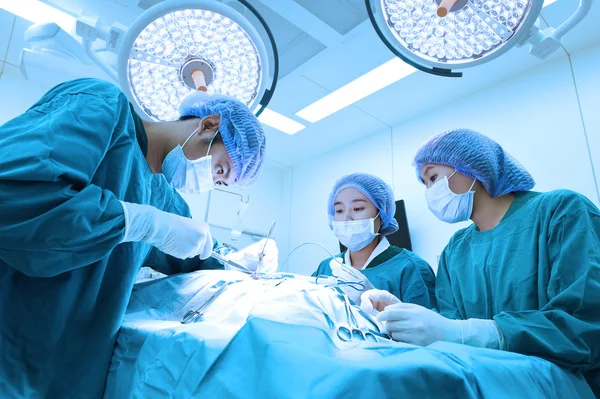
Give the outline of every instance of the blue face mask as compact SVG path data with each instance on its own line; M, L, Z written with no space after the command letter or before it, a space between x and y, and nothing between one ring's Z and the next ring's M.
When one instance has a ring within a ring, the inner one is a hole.
M449 188L449 180L456 172L456 171L449 177L444 177L427 189L425 193L428 206L432 213L441 220L448 223L455 223L469 220L473 211L474 192L472 189L476 181L475 179L470 189L465 194L456 194Z
M373 241L373 239L380 233L375 233L374 228L374 222L379 215L379 213L376 217L368 219L352 221L333 221L332 223L333 231L340 242L352 252L358 251L364 248Z
M183 148L188 142L197 132L200 128L199 126L188 138L183 145L179 145L172 150L165 158L163 162L162 169L164 175L168 182L176 189L182 192L195 194L212 190L214 185L212 170L212 158L209 154L212 143L218 132L218 130L211 140L206 156L200 158L195 160L189 160L183 152Z

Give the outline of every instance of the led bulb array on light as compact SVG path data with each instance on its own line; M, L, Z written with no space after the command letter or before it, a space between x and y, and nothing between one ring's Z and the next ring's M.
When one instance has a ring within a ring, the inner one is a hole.
M435 62L442 62L457 64L483 57L493 52L505 43L521 25L528 9L528 0L472 0L459 10L440 18L436 13L438 6L435 0L381 0L388 24L397 40L417 55Z
M256 47L248 35L238 24L227 17L216 12L205 10L187 10L172 12L158 18L143 29L135 40L129 56L129 78L133 94L141 108L150 116L159 120L175 120L179 115L177 108L185 96L193 91L180 76L183 65L191 59L199 59L208 64L214 73L214 77L207 90L211 94L217 93L233 96L249 106L256 97L260 86L262 61Z

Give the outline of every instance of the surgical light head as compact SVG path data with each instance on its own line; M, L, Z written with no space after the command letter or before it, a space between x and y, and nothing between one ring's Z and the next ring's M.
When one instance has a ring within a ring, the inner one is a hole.
M141 15L127 31L120 50L118 64L120 84L139 114L148 119L159 121L177 120L180 115L178 108L185 97L196 90L233 97L255 112L260 113L270 99L276 83L278 64L276 48L270 32L261 16L246 1L186 0L178 0L160 3L150 8Z
M380 38L395 55L416 68L429 73L444 76L461 76L463 74L451 71L478 65L489 61L499 56L515 46L530 44L530 53L543 59L560 47L560 41L563 35L584 18L591 6L592 0L581 0L579 9L557 29L549 28L543 31L534 25L540 14L545 0L365 0L371 21Z

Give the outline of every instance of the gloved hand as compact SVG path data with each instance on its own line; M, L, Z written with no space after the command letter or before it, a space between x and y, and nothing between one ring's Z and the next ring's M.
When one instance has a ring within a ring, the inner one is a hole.
M122 242L145 242L155 247L164 253L181 259L192 258L198 256L203 260L210 256L213 246L213 240L207 223L162 211L152 206L135 204L121 201L125 215L125 236Z
M335 258L330 261L330 266L333 276L348 283L361 283L364 285L364 289L356 289L360 286L353 284L341 284L337 286L356 304L360 306L361 300L361 294L365 291L375 288L364 274L348 265L343 264L341 258Z
M364 312L372 316L376 316L379 313L383 311L387 306L402 302L396 297L387 291L376 289L372 289L365 292L361 295L361 307Z
M383 311L377 315L376 319L381 322L386 322L386 328L394 340L420 346L426 346L438 341L444 341L494 349L503 349L504 345L503 337L493 320L474 319L462 320L456 320L448 319L435 312L419 305L399 302L388 306Z
M226 256L228 259L243 266L252 272L273 273L277 271L278 265L278 249L276 243L273 239L264 239L256 243L252 244L238 252L232 253ZM259 264L259 257L262 250L266 243L263 260ZM228 270L239 270L230 266L226 262L225 269Z

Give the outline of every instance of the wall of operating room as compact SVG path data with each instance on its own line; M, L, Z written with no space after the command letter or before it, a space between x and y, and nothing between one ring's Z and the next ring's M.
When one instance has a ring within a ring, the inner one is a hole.
M290 210L291 178L292 168L267 160L263 172L255 184L242 190L228 191L213 190L210 195L210 203L207 194L189 195L183 195L189 205L193 217L207 220L211 228L211 233L218 242L228 245L237 250L258 241L267 235L273 221L277 221L271 237L277 241L279 252L283 255L288 253ZM231 234L231 229L242 226L243 232L239 238ZM241 224L238 225L238 211L241 211ZM206 212L209 203L208 212Z
M339 246L328 225L326 211L327 196L337 177L352 172L366 172L378 175L393 187L396 199L405 199L413 250L427 261L437 270L437 259L454 232L467 224L450 225L439 221L427 208L422 185L417 181L411 162L417 149L433 133L456 127L468 127L481 131L497 141L529 170L537 182L535 190L542 191L565 188L577 191L585 195L596 204L600 204L597 187L600 183L600 111L597 106L600 100L600 47L595 46L570 55L575 77L571 72L567 55L554 62L541 62L536 69L490 87L443 108L422 115L366 139L341 148L336 152L294 168L293 174L290 243L290 248L307 241L319 242L335 253L339 252ZM311 274L328 254L317 246L306 246L299 249L290 259L287 270ZM590 152L596 172L596 181L590 159ZM577 89L583 115L579 111ZM582 121L582 115L587 132L587 141Z

